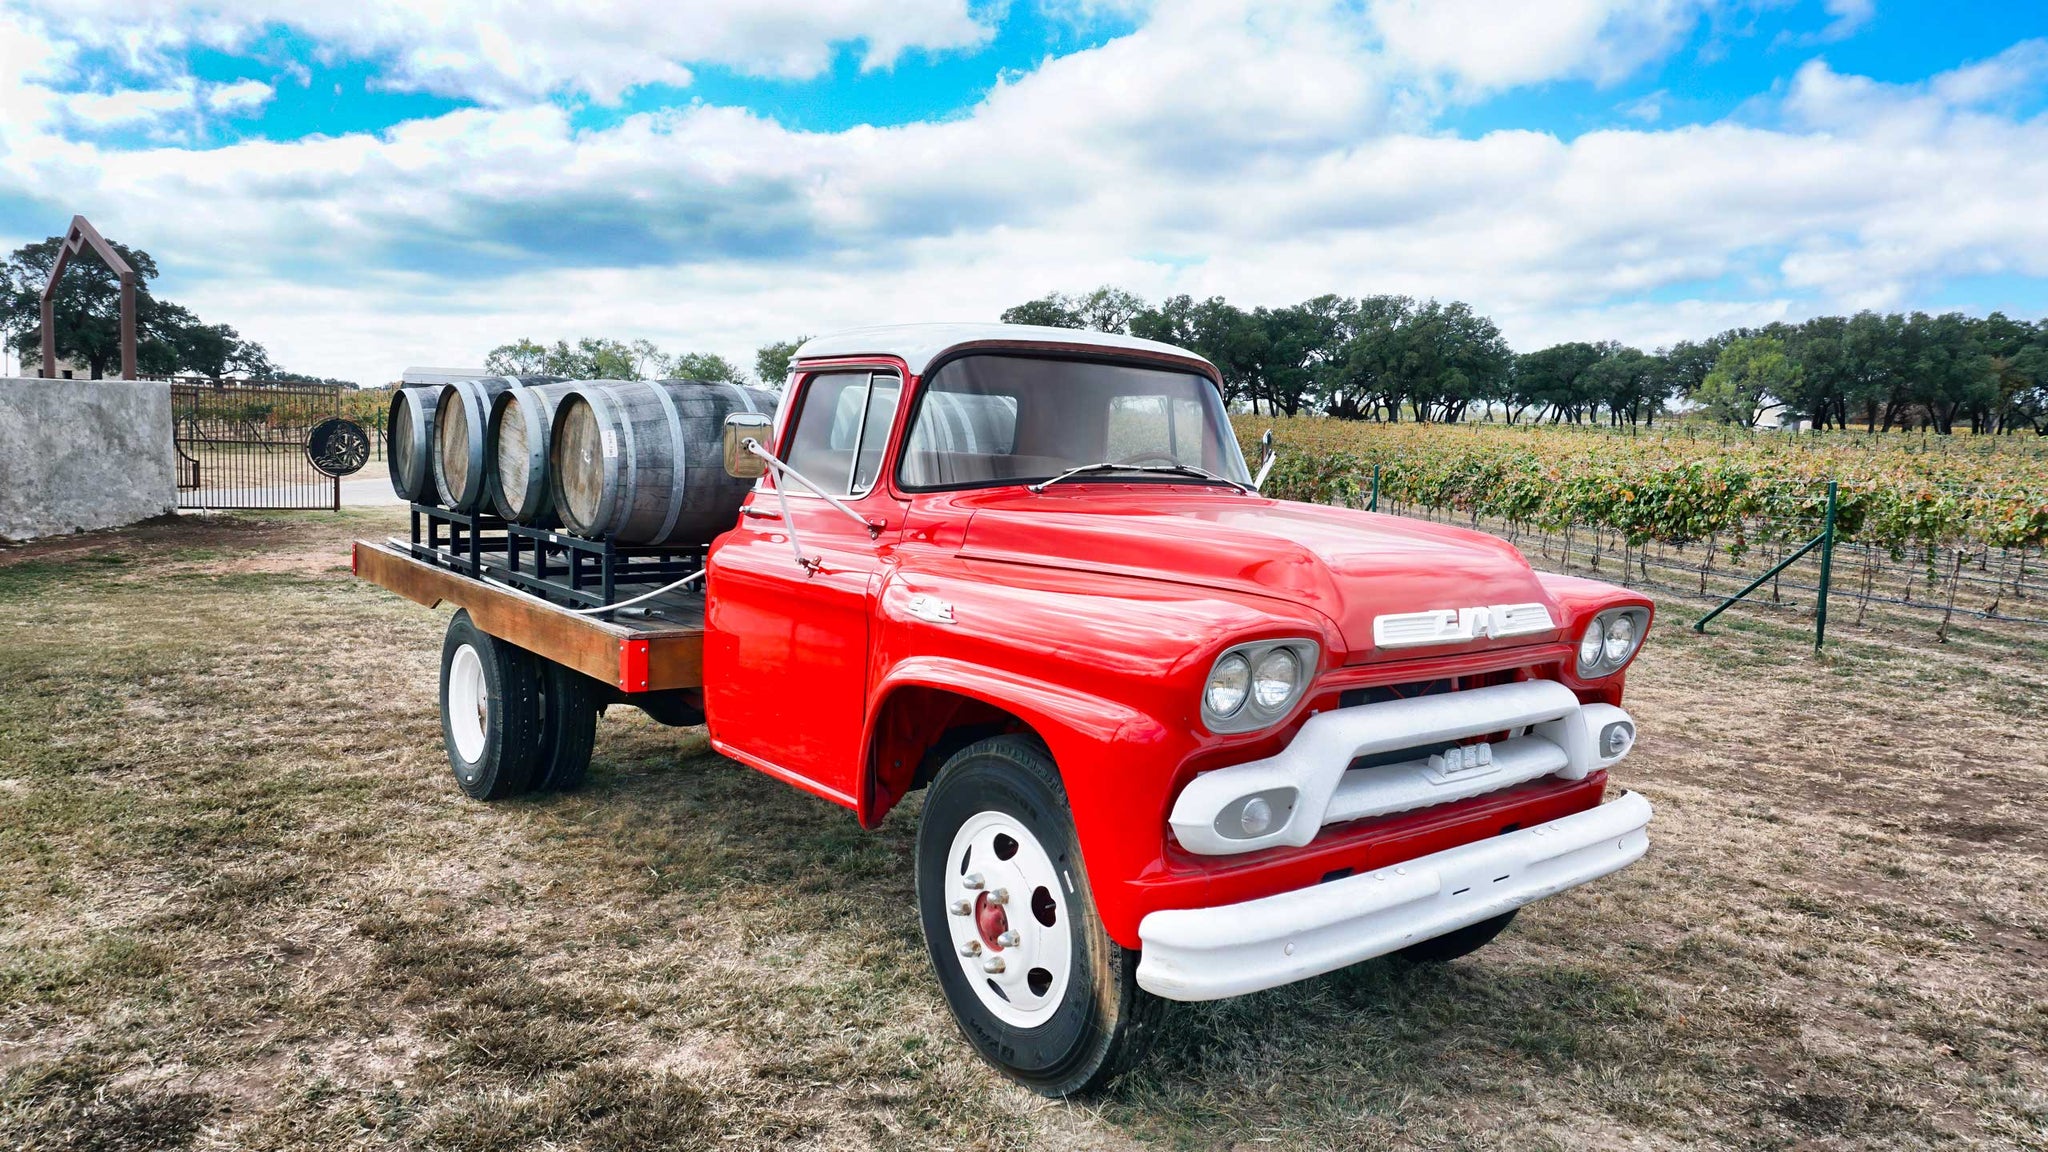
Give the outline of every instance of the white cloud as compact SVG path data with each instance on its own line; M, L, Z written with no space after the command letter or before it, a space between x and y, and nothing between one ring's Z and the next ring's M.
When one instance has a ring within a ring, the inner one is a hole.
M28 201L54 186L112 236L150 250L166 270L168 294L263 341L291 368L376 381L411 363L465 363L514 336L619 335L746 358L757 343L846 325L914 319L984 319L1029 296L1115 281L1154 298L1179 291L1277 305L1322 292L1394 292L1470 300L1524 347L1568 337L1655 343L1822 308L1909 304L1942 276L1993 271L2048 278L2048 122L1999 111L2039 73L2040 48L2027 46L1917 85L1885 85L1810 63L1775 103L1776 120L1590 133L1569 141L1526 130L1460 139L1414 122L1401 75L1348 6L1189 0L1159 8L1136 34L1054 60L997 88L969 114L937 123L803 133L736 109L693 106L581 132L551 103L469 110L363 135L117 152L41 129L36 78L63 74L62 61L19 55L0 81L0 120L0 199Z
M275 93L274 87L267 83L252 79L211 87L206 96L207 107L217 112L239 114L252 112L271 100Z
M1668 53L1690 32L1711 0L1367 0L1366 9L1393 61L1423 75L1447 78L1455 89L1469 96L1568 76L1612 84Z
M1670 94L1665 90L1659 89L1623 103L1616 109L1624 116L1648 124L1656 123L1662 116L1664 103Z
M1830 41L1844 39L1856 32L1875 15L1875 0L1823 0L1823 10L1835 19L1819 34L1821 39Z
M164 51L192 43L236 47L276 27L294 29L332 51L394 60L393 84L502 104L569 90L609 103L638 84L688 84L691 65L716 64L759 75L808 78L828 67L839 44L864 44L864 67L888 67L909 50L945 51L979 46L993 34L965 0L642 0L593 4L578 0L529 0L478 7L410 0L352 0L343 4L295 0L23 0L24 7L78 42L116 48L143 66L161 66Z
M74 119L90 127L101 128L157 119L170 114L188 110L194 106L194 92L188 84L158 89L126 89L103 93L82 92L66 95L62 101L65 111Z

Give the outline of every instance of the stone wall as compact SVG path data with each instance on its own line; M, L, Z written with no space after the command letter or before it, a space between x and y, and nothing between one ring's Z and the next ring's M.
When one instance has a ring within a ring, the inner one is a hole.
M140 381L0 378L0 537L16 540L121 525L173 511L177 502L170 389L166 383Z

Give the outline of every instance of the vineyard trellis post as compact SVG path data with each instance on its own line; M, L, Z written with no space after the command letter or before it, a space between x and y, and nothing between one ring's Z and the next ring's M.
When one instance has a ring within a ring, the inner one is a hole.
M1820 653L1824 643L1827 619L1837 507L1838 484L1831 479L1828 484L1822 537L1824 541L1822 545L1815 614L1815 653Z
M1703 633L1706 625L1727 609L1779 575L1793 564L1817 548L1821 550L1821 566L1816 595L1815 619L1816 623L1815 652L1820 652L1824 643L1828 598L1832 572L1832 557L1835 540L1838 484L1830 479L1827 488L1827 497L1822 530L1818 535L1785 557L1738 592L1722 601L1693 624L1693 631Z
M1380 489L1381 465L1375 464L1372 471L1370 496L1368 506L1368 511L1377 512L1378 508Z

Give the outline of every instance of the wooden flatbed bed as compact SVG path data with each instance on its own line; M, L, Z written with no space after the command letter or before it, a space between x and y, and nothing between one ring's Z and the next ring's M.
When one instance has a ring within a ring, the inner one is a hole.
M481 580L417 558L392 545L359 539L353 545L352 568L357 576L430 608L447 603L467 610L477 629L630 693L702 687L703 605L701 594L672 594L651 602L663 615L614 621L581 614L517 590Z

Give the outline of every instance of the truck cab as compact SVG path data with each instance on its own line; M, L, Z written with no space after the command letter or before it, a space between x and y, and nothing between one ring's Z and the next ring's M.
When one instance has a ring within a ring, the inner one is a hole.
M1442 524L1261 496L1232 431L1217 369L1185 349L1117 335L1002 325L921 325L838 333L799 348L773 428L754 429L740 451L763 469L733 528L713 542L705 569L702 707L717 751L845 807L869 828L922 788L915 891L931 960L964 1034L1002 1072L1059 1096L1098 1086L1137 1053L1159 1000L1206 1000L1265 989L1391 953L1412 961L1449 959L1485 944L1527 903L1617 870L1644 854L1650 805L1607 777L1635 742L1622 686L1653 615L1647 598L1597 582L1537 572L1505 541Z

